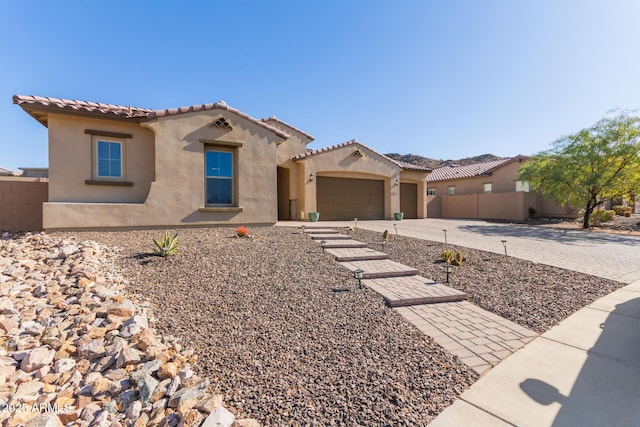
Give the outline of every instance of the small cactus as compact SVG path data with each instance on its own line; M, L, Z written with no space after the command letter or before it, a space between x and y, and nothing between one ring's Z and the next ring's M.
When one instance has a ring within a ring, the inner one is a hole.
M388 230L385 230L383 233L383 239L385 242L389 242L389 237L390 235Z

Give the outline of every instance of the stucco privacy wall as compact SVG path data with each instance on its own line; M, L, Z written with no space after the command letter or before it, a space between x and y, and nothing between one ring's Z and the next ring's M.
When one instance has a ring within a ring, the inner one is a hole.
M352 144L315 154L298 161L299 185L303 190L300 195L301 203L301 209L304 213L304 218L308 218L308 213L317 211L316 185L317 179L310 180L311 172L316 177L320 176L344 178L376 179L384 181L384 213L386 218L391 218L393 212L399 211L400 205L399 195L400 187L391 184L400 178L401 169L398 165L387 159L359 144ZM360 150L361 157L354 155L355 150Z
M274 133L228 111L215 109L197 112L163 116L151 121L142 123L142 130L155 135L155 181L151 183L145 203L69 203L51 202L44 205L44 226L49 229L68 228L129 227L151 226L253 223L274 223L277 219L276 166L276 144L283 140ZM236 208L205 208L204 149L208 145L225 147L234 151L235 189ZM211 125L222 116L232 125L232 129L221 129ZM53 156L57 156L55 143L50 150L54 151Z
M146 200L151 183L155 177L154 152L154 135L150 130L141 128L139 124L115 120L104 120L55 114L48 115L49 140L49 172L51 177L49 189L49 201L54 202L97 202L142 203ZM88 130L131 134L132 138L120 138L124 142L123 153L124 178L133 186L89 185L85 182L94 180L95 159L96 155L94 141L97 136L85 133Z
M37 231L42 230L43 226L42 213L42 204L47 201L48 193L48 183L46 179L38 178L6 177L0 177L0 231Z

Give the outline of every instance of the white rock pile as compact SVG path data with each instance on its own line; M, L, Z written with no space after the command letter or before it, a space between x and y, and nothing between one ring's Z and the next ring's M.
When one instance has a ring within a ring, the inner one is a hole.
M148 303L137 305L123 294L126 282L113 267L114 249L100 247L96 242L80 242L73 238L64 240L44 234L26 234L19 237L5 233L0 240L0 422L5 426L58 426L67 425L112 427L125 426L257 426L257 421L250 419L237 420L222 404L222 396L208 393L209 381L197 376L190 367L198 359L192 349L183 349L175 338L158 336L149 325Z

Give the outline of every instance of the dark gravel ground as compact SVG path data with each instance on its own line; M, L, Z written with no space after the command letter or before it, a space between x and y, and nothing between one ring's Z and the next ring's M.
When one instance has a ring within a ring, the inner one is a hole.
M122 248L118 264L124 276L133 282L127 291L139 302L150 300L157 320L155 327L162 333L179 337L185 346L194 348L201 359L194 368L212 380L214 391L224 394L225 405L239 416L256 418L266 425L425 425L452 402L477 379L477 375L384 304L382 298L368 289L359 289L349 273L321 251L318 244L290 228L261 227L251 229L254 239L237 239L233 228L181 229L179 239L184 249L176 256L165 259L150 255L152 238L160 236L160 231L97 232L66 233L76 237ZM411 265L412 261L399 252L416 247L415 260L420 260L429 244L397 238L390 247L394 257ZM506 277L480 261L487 269L487 276ZM501 262L495 265L511 271L513 264ZM495 294L486 286L487 300L491 301ZM455 280L460 280L461 273L455 272ZM426 266L431 259L422 259Z
M453 245L401 236L397 236L390 230L392 234L385 250L392 259L420 270L420 274L439 282L445 282L444 264L438 262L441 254L446 249L462 252L465 260L462 266L453 268L449 286L468 293L468 300L483 308L540 333L544 332L579 309L625 285L624 283L493 253ZM356 239L370 244L370 248L381 249L382 234L358 228Z

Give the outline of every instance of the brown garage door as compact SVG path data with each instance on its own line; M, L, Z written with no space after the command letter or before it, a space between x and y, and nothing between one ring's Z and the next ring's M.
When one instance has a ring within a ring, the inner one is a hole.
M356 217L360 219L384 219L384 181L380 180L324 177L318 177L316 186L318 211L320 215L320 220L351 220Z
M405 183L400 183L400 206L401 210L404 214L404 218L413 219L417 219L417 184Z

